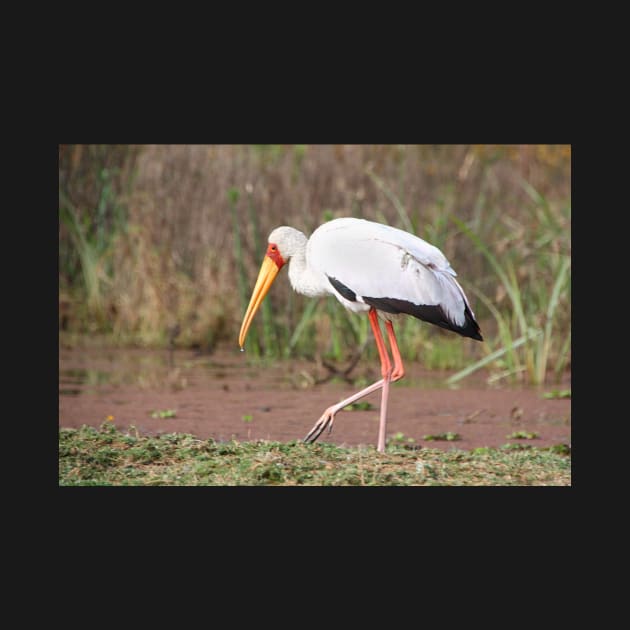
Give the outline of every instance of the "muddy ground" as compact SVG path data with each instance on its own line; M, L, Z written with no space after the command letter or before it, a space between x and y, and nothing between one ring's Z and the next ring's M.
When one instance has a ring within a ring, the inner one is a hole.
M313 362L290 361L269 365L252 365L244 353L224 350L208 356L197 356L191 351L164 351L74 350L61 348L59 352L59 427L100 426L106 419L126 431L132 424L140 434L189 433L204 439L211 437L218 441L263 439L281 441L302 439L327 407L361 388L338 380L313 384L331 375L328 369ZM455 447L465 449L525 441L507 437L515 431L536 432L540 437L525 442L539 447L571 443L571 399L546 399L543 394L555 390L570 389L570 374L562 382L540 388L487 384L488 373L478 372L450 388L443 385L448 373L427 372L418 363L406 363L407 376L390 389L388 439L399 434L414 440L416 445L449 449ZM336 417L332 433L321 435L320 441L349 446L364 444L376 445L380 399L380 391L363 398L374 406L369 410L340 412ZM363 359L350 376L374 380L380 378L377 365ZM458 433L462 439L455 441L426 441L423 436L447 433ZM174 417L159 417L159 413L170 411L175 411Z

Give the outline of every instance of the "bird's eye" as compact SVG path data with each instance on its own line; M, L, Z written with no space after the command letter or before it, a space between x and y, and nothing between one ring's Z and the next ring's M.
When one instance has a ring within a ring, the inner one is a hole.
M276 251L277 249L278 248L274 245L271 246L271 251Z

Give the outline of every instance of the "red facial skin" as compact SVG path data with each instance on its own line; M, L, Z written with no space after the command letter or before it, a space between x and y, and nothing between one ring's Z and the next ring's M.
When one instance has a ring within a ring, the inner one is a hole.
M277 245L274 243L269 243L266 254L266 256L270 258L276 265L280 270L285 263L285 262L279 252Z

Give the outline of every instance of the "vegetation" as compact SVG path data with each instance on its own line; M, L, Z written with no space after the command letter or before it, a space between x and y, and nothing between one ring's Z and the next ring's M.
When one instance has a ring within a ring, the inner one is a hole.
M405 441L403 436L389 444L385 453L377 453L374 448L342 448L329 444L284 443L264 441L218 443L213 440L200 440L190 435L167 434L156 437L141 436L133 428L123 433L107 422L98 429L85 426L80 429L61 429L59 436L59 484L63 486L106 485L344 485L541 485L564 486L571 485L570 447L566 445L543 449L520 444L498 448L480 448L470 452L459 450L418 449Z
M537 439L540 435L536 432L532 432L520 430L507 435L507 439L517 439L526 440Z
M405 360L420 360L429 368L461 370L451 379L454 383L484 365L492 368L492 379L541 383L557 380L571 363L571 154L569 146L252 145L218 146L189 145L143 146L61 145L59 151L59 335L63 344L78 344L102 338L106 344L156 346L166 344L210 349L219 342L235 345L240 322L261 261L268 231L284 223L311 233L321 222L340 216L356 216L384 222L411 231L441 248L456 270L470 298L486 341L483 345L407 318L399 324L398 336ZM349 362L357 348L376 360L367 319L348 314L334 299L309 300L292 292L287 281L279 281L266 300L247 340L249 360L295 356Z
M453 441L460 440L461 436L457 433L453 432L446 432L438 434L428 434L423 436L423 439L427 441Z

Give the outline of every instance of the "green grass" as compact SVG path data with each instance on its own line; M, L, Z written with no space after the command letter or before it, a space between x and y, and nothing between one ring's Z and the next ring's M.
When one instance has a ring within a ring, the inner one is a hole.
M472 451L414 448L395 440L389 444L385 453L377 453L373 447L343 448L329 444L263 441L218 443L211 439L201 440L187 434L165 434L158 437L143 437L132 427L126 433L105 422L100 429L85 426L80 429L61 429L59 433L59 486L86 485L178 485L185 486L208 485L323 485L386 485L540 485L571 486L571 468L570 447L562 445L546 449L530 447L479 448Z

